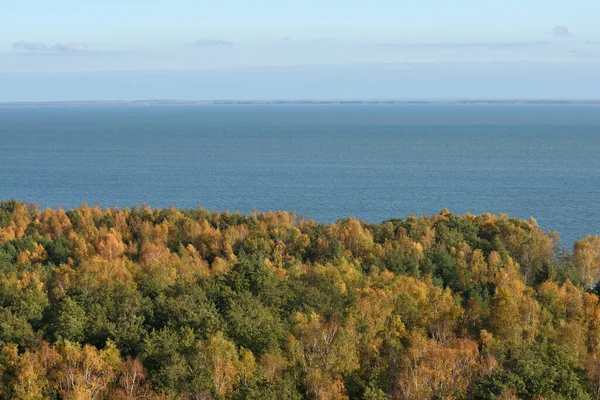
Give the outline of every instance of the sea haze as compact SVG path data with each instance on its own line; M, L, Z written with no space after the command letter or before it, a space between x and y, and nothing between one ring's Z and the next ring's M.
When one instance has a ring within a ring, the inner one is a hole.
M534 216L543 228L557 230L566 245L589 233L600 233L600 106L566 105L213 105L209 106L145 107L13 107L0 109L0 198L39 203L43 206L73 208L84 202L92 205L125 207L145 203L155 207L171 206L247 212L285 209L326 223L350 216L374 222L414 214L434 214L445 208L457 213L507 212L516 217Z

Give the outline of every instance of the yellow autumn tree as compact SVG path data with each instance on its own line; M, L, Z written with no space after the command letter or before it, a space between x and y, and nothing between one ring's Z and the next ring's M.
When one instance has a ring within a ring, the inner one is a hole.
M459 398L463 397L472 378L478 374L479 354L477 343L469 339L454 339L442 344L432 339L428 339L423 332L415 331L409 336L410 346L404 358L403 367L397 379L396 399L407 400Z
M307 375L307 382L314 396L319 399L335 399L342 398L344 392L340 376L351 372L358 368L358 356L356 346L356 333L352 321L348 321L344 324L334 321L326 321L315 312L308 315L297 313L295 317L295 332L297 340L297 348L301 364Z
M208 357L209 367L211 374L213 389L219 398L224 398L233 388L239 378L238 364L239 360L238 353L235 344L225 338L221 332L220 332L210 338L206 343L205 351Z
M576 242L574 246L575 264L577 269L581 275L586 287L591 288L597 282L600 269L600 236L596 235L589 235L584 238Z
M103 399L108 393L109 389L115 378L117 373L122 367L118 351L114 345L109 342L104 350L98 350L94 347L89 345L79 346L65 341L58 350L63 360L57 366L58 370L56 374L58 390L62 398L66 400L82 400Z

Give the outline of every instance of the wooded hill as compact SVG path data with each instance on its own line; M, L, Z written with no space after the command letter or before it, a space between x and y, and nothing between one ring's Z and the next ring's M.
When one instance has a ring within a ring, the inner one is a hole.
M248 215L192 210L135 208L122 210L83 206L72 210L40 210L38 206L8 200L0 204L0 399L371 399L600 399L600 308L596 284L600 262L600 236L589 236L578 241L572 250L561 249L557 235L543 232L533 219L525 221L503 215L459 216L446 211L431 217L408 217L371 225L351 218L324 225L284 212Z

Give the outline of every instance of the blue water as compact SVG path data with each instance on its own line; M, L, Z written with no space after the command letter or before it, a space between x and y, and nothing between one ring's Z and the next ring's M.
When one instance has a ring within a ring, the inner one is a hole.
M518 217L534 216L542 227L558 231L566 245L589 233L600 233L600 106L532 105L259 105L255 106L30 108L0 108L0 200L10 198L52 206L74 207L82 204L123 207L146 203L154 207L174 206L247 212L285 209L326 223L349 215L372 222L414 214L432 214L446 208L458 213L506 212Z

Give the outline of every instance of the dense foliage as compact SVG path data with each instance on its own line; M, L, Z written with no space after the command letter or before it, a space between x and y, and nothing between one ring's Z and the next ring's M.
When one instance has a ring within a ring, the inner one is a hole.
M351 218L327 226L282 212L246 216L197 210L135 208L122 210L82 207L72 210L40 210L37 206L11 201L0 204L0 399L372 399L600 399L600 305L595 286L600 264L600 236L589 236L577 242L572 252L561 248L556 235L543 232L533 220L523 221L503 215L459 216L446 211L435 216L397 219L371 225Z

